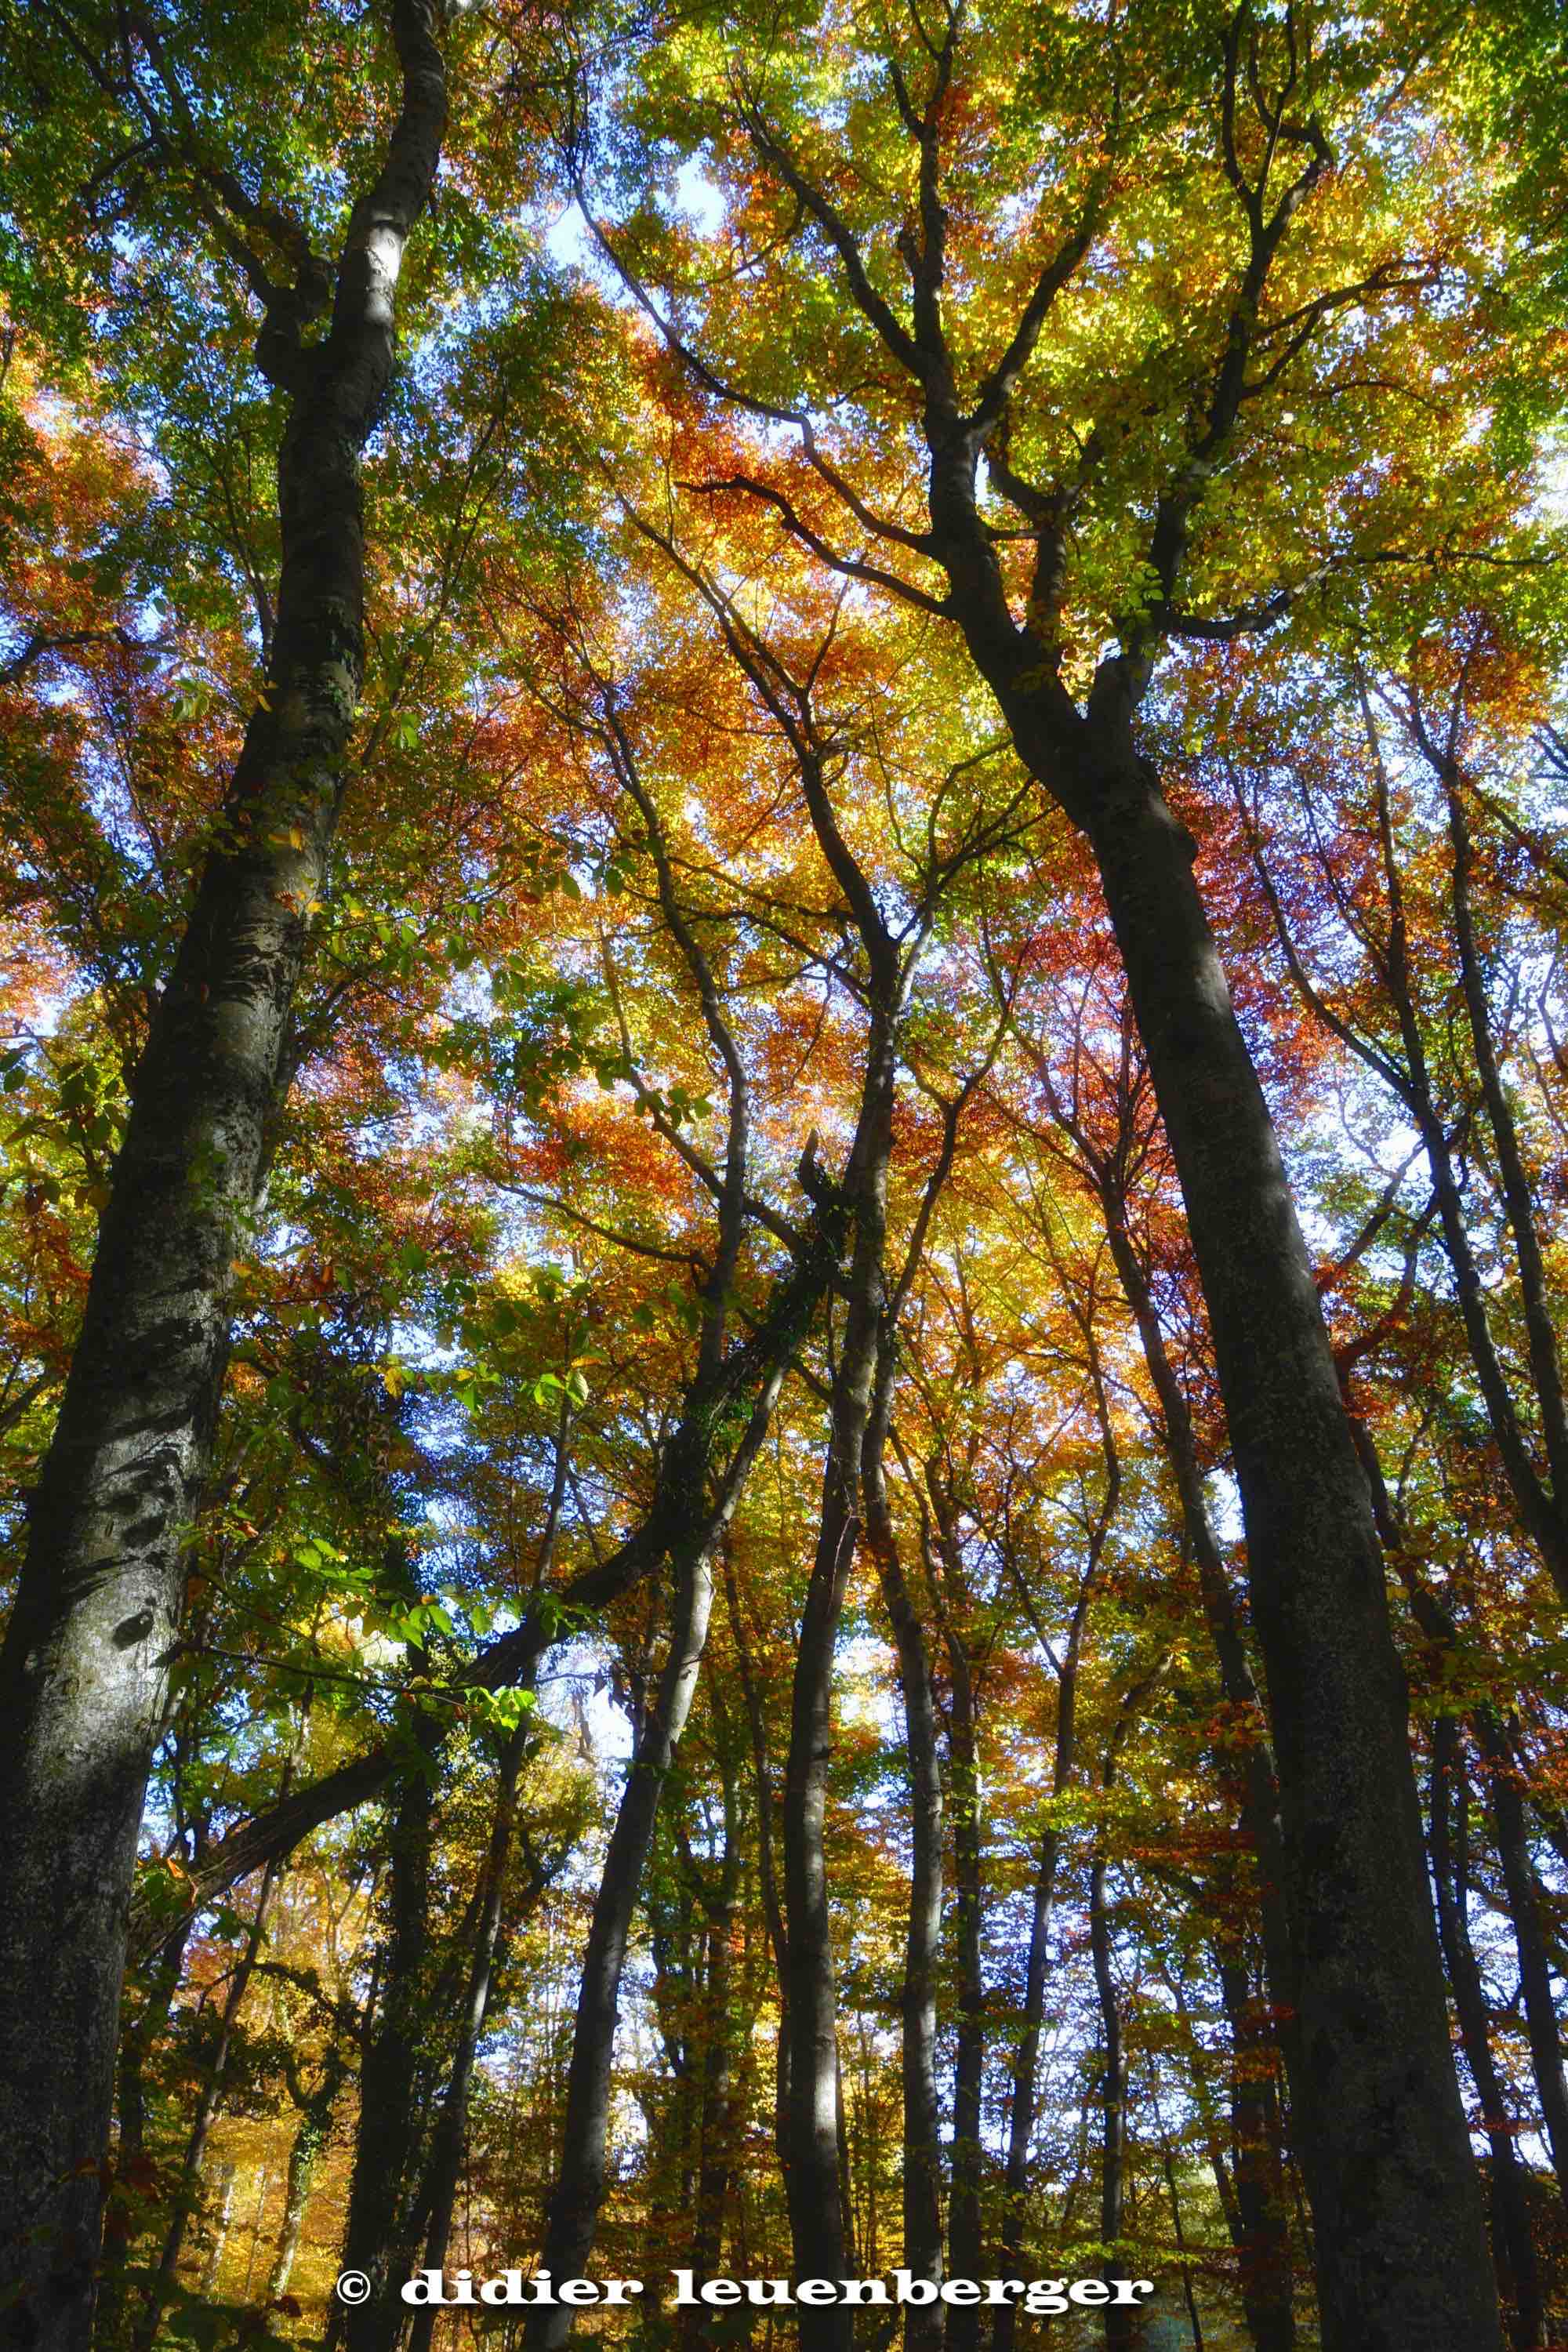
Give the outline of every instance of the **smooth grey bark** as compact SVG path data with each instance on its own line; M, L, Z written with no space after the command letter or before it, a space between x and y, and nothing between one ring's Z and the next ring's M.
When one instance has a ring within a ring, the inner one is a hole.
M206 1478L228 1344L230 1274L252 1213L306 940L306 908L321 892L363 667L364 537L359 457L393 375L395 295L403 251L433 186L447 119L445 70L431 0L392 0L389 14L402 74L401 108L376 181L355 203L335 275L307 257L293 295L272 294L259 354L289 399L277 478L283 554L266 702L255 709L174 969L154 1013L100 1234L83 1326L30 1510L27 1556L0 1665L0 2289L12 2340L58 2352L82 2352L90 2323L128 1901L143 1795L182 1607L185 1538ZM331 299L323 341L302 348L298 328Z
M1435 1724L1430 1808L1430 1843L1440 1938L1467 2060L1475 2084L1490 2156L1494 2262L1515 2352L1530 2352L1541 2343L1543 2311L1541 2277L1517 2144L1517 2128L1494 2060L1485 1990L1469 1931L1463 1834L1456 1834L1456 1811L1461 1822L1468 1798L1459 1770L1458 1727L1446 1715Z

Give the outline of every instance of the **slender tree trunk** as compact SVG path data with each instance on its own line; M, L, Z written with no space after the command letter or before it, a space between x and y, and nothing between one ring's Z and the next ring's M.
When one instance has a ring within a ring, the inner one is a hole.
M982 2259L981 2130L985 2041L985 1992L982 1964L983 1854L974 1689L968 1652L961 1633L950 1630L948 1644L952 1687L950 1739L959 1990L953 2092L948 2252L949 2273L954 2277L978 2277ZM948 2314L949 2352L975 2352L981 2335L980 2308L959 2305Z
M279 2239L266 2285L266 2303L271 2306L286 2293L295 2265L312 2182L330 2124L330 2117L308 2111L300 2116L291 2146L286 2177L284 2206Z
M859 1529L860 1458L870 1412L882 1318L886 1177L891 1141L894 978L883 972L869 1044L860 1118L844 1190L857 1217L847 1311L834 1388L818 1535L797 1644L785 1785L784 1859L790 2063L786 2188L795 2274L835 2279L847 2275L840 2146L836 1989L825 1844L825 1823L831 1746L834 1652L843 1600ZM851 2352L854 2321L847 2306L800 2310L800 2352Z
M489 2004L500 1934L507 1871L516 1818L516 1788L529 1731L521 1723L508 1738L498 1766L496 1800L455 2052L439 2114L434 2128L420 2203L426 2220L423 2267L441 2271L445 2266L462 2164L473 2069ZM432 2305L416 2307L408 2340L408 2352L428 2352L437 2311Z
M205 2297L213 2296L218 2282L231 2220L237 2170L233 2160L226 2160L219 2168L216 2211L210 2227L209 2241L201 2273L200 2292Z
M1293 2352L1296 2339L1290 2240L1283 2169L1282 2136L1272 2040L1265 2007L1254 1999L1243 1961L1222 1952L1216 1956L1225 2009L1231 2033L1233 2167L1230 2213L1246 2322L1258 2352Z
M226 2066L237 2019L250 1982L265 1933L279 1875L278 1866L270 1864L263 1877L246 1941L233 1970L219 2022L218 2035L186 2147L174 2208L157 2268L132 2336L133 2352L152 2352L163 2315L174 2284L186 2231L195 2207L209 2137L221 2107Z
M788 2163L789 2071L787 1936L774 1862L773 1780L768 1768L765 1717L744 1624L732 1561L726 1549L724 1570L727 1601L749 1728L758 1832L758 1885L777 1978L779 1999L779 2029L775 2057L773 2136L782 2177Z
M1110 2280L1121 2272L1116 2248L1121 2237L1124 2212L1128 2074L1121 2020L1112 1960L1112 1943L1106 1895L1107 1863L1105 1830L1096 1841L1090 1875L1089 1896L1090 1952L1100 2018L1103 2058L1100 2079L1102 2138L1100 2236L1107 2251L1105 2277ZM1163 1670L1163 1662L1124 1695L1107 1748L1100 1783L1108 1797L1113 1787L1121 1746L1153 1684ZM1105 2307L1104 2339L1108 2352L1127 2352L1137 2337L1137 2314L1131 2307L1112 2303Z
M1116 2246L1122 2235L1128 2081L1119 2001L1111 1965L1110 1939L1106 1906L1106 1859L1102 1843L1097 1847L1091 1869L1089 1896L1091 1953L1100 2018L1102 2057L1098 2086L1101 2117L1101 2170L1100 2237L1107 2250L1106 2277L1115 2276L1119 2267ZM1113 2304L1105 2306L1104 2340L1109 2352L1121 2352L1133 2342L1134 2311Z
M1493 2057L1485 1991L1469 1934L1465 1878L1455 1832L1455 1800L1465 1802L1462 1782L1457 1788L1458 1731L1452 1717L1440 1717L1435 1726L1431 1801L1431 1854L1441 1941L1468 2063L1475 2084L1490 2154L1494 2259L1504 2308L1511 2307L1510 2333L1517 2352L1531 2352L1542 2341L1542 2289L1514 2124Z
M999 2263L1005 2274L1021 2270L1026 2218L1030 2153L1037 2107L1039 2052L1044 2022L1055 1890L1062 1841L1058 1828L1049 1824L1043 1832L1034 1883L1021 2029L1011 2069L1011 2099L1004 2181ZM1076 1764L1077 1684L1083 1637L1099 1555L1081 1581L1059 1673L1052 1780L1052 1796L1062 1796L1070 1781ZM1016 2306L1010 2302L997 2306L993 2326L993 2352L1011 2352L1016 2335Z
M1160 1405L1164 1441L1181 1505L1184 1536L1197 1570L1203 1607L1226 1702L1263 1723L1262 1703L1246 1648L1220 1545L1208 1511L1192 1421L1184 1394L1168 1353L1150 1286L1128 1230L1124 1197L1109 1178L1100 1184L1100 1198L1112 1259L1137 1327L1150 1376ZM1258 1893L1269 1990L1282 2050L1295 2038L1294 1966L1285 1895L1286 1865L1276 1769L1271 1748L1262 1737L1248 1746L1237 1793L1246 1833L1256 1855Z
M724 2225L731 2190L739 2121L735 2080L735 2025L732 2016L732 1963L740 1900L741 1848L738 1841L735 1778L732 1764L721 1743L720 1759L723 1800L723 1845L717 1886L705 1889L704 1975L700 2034L700 2080L697 2169L689 2263L698 2277L716 2275L721 2260ZM685 2341L695 2348L703 2343L704 2315L695 2306L683 2314Z
M675 1613L657 1702L630 1769L611 1839L584 1953L567 2090L562 2155L541 2262L556 2277L581 2274L594 2242L605 2185L612 2062L621 1979L629 1932L665 1780L684 1729L707 1637L712 1594L711 1546L715 1530L709 1526L678 1557L678 1588ZM522 2336L527 2352L557 2352L571 2332L571 2309L559 2306L531 2310Z
M1475 1721L1483 1747L1492 1823L1515 1940L1533 2074L1547 2140L1560 2190L1568 2202L1568 2099L1538 1883L1529 1850L1521 1781L1500 1727L1489 1709L1477 1709Z
M434 1794L430 1774L416 1767L403 1780L391 1830L391 1932L378 2003L367 2012L360 2073L360 2111L342 2252L342 2269L361 2271L371 2280L371 2294L358 2307L336 2303L325 2336L334 2352L391 2352L401 2337L407 2314L398 2292L410 2269L414 2248L408 2226L411 2188L416 2171L422 2129L419 2104L426 2070L422 2062L428 2031L429 1885L434 1828ZM421 1727L427 1751L433 1751L439 1734L430 1726Z
M940 2285L942 2275L940 2123L936 2074L936 1970L941 1941L942 1895L942 1799L936 1707L923 1633L904 1575L883 1471L894 1370L892 1336L885 1331L879 1353L873 1402L861 1452L867 1547L875 1561L893 1635L903 1705L912 1832L912 1862L901 2006L901 2061L903 2104L903 2259L913 2276ZM906 2311L905 2352L935 2352L943 2341L946 2307L939 2302Z
M1455 762L1438 763L1447 799L1453 860L1452 901L1462 984L1481 1087L1493 1137L1504 1207L1518 1264L1529 1358L1551 1480L1553 1508L1568 1551L1568 1418L1552 1305L1531 1197L1532 1187L1524 1162L1511 1106L1498 1066L1471 897L1474 853Z
M278 470L283 560L266 703L254 712L190 922L133 1082L132 1113L102 1220L85 1315L52 1441L31 1503L28 1552L0 1666L0 2295L20 2294L38 2352L80 2352L89 2334L100 2221L100 2165L108 2137L128 1895L152 1748L164 1717L167 1667L181 1613L185 1540L207 1474L227 1349L229 1283L261 1174L311 904L324 879L363 665L364 543L360 456L392 376L394 299L403 249L429 197L445 129L445 75L431 0L392 0L391 19L403 74L402 109L379 177L351 216L326 341L286 358L291 404ZM288 338L269 317L271 365Z

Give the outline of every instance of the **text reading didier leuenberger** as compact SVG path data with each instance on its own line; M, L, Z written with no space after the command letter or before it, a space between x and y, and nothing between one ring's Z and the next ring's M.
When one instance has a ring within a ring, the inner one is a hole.
M1154 2291L1152 2280L1098 2276L1071 2279L950 2279L939 2282L901 2270L872 2279L698 2278L689 2268L669 2273L675 2292L668 2299L675 2306L897 2305L1016 2304L1030 2314L1060 2314L1073 2306L1134 2305ZM497 2306L624 2306L646 2292L641 2279L552 2279L552 2273L510 2268L478 2280L469 2270L422 2270L400 2287L405 2303ZM344 2303L363 2304L375 2290L364 2272L342 2273L335 2291Z

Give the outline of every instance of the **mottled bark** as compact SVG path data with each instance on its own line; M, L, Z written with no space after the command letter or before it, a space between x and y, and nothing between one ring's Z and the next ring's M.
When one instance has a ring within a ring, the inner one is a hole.
M311 2187L330 2124L309 2110L300 2116L290 2147L285 2184L285 2197L279 2238L265 2290L266 2303L273 2305L287 2291L298 2253Z
M200 2293L210 2298L215 2294L220 2275L232 2214L238 2168L230 2158L218 2166L216 2185L216 2210L208 2224L208 2239L200 2277Z
M100 2214L99 2163L107 2144L127 1906L143 1793L181 1612L185 1541L206 1477L228 1344L230 1274L255 1203L312 901L323 884L363 666L364 544L359 454L383 406L394 364L394 299L404 246L430 197L446 121L445 73L430 0L394 0L389 12L402 72L402 105L378 178L354 206L335 278L331 325L321 343L303 349L286 302L269 311L262 358L290 395L277 480L283 553L267 699L255 709L187 929L133 1081L131 1115L102 1220L82 1330L32 1504L27 1556L0 1668L0 2299L13 2298L5 2324L13 2342L80 2352L90 2327Z

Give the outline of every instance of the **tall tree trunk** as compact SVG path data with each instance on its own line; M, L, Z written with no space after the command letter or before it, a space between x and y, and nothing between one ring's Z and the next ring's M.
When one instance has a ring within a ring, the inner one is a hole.
M1462 1837L1456 1837L1455 1808L1466 1806L1465 1788L1458 1774L1458 1736L1453 1717L1444 1716L1435 1725L1430 1813L1432 1863L1441 1942L1465 2050L1477 2093L1490 2154L1494 2263L1516 2352L1531 2352L1542 2341L1542 2289L1515 2126L1493 2056L1485 1992L1469 1931Z
M1094 1848L1089 1887L1090 1952L1100 2019L1102 2058L1099 2084L1101 2126L1100 2238L1106 2249L1106 2279L1119 2275L1117 2246L1121 2237L1124 2214L1128 2074L1120 2004L1112 1964L1112 1945L1106 1895L1107 1868L1106 1832L1103 1827ZM1100 1783L1108 1798L1113 1789L1121 1748L1142 1705L1163 1665L1141 1679L1123 1697L1107 1748ZM1138 2324L1135 2309L1114 2302L1105 2305L1104 2340L1108 2352L1127 2352L1135 2340Z
M611 1839L584 1952L567 2089L562 2156L542 2253L542 2266L558 2277L580 2274L595 2239L605 2185L612 2063L621 1979L629 1932L664 1784L686 1724L707 1636L712 1593L711 1548L716 1529L707 1525L677 1555L678 1590L668 1646L655 1706L631 1765ZM522 2338L527 2352L555 2352L568 2338L573 2314L566 2306L531 2310Z
M1197 1572L1202 1604L1226 1702L1263 1726L1262 1702L1245 1645L1222 1550L1209 1514L1191 1415L1165 1342L1148 1278L1128 1228L1125 1197L1110 1170L1103 1171L1099 1189L1111 1256L1135 1322L1160 1409L1164 1442L1179 1498L1186 1543ZM1266 1738L1248 1744L1237 1790L1243 1827L1256 1856L1258 1894L1268 1986L1282 2049L1294 2042L1297 2027L1290 1932L1285 1897L1286 1863L1274 1757Z
M1007 2274L1022 2268L1027 2207L1030 2153L1037 2108L1039 2054L1044 2021L1056 1881L1062 1844L1061 1834L1053 1822L1044 1829L1035 1874L1022 2019L1011 2070L1011 2095L1001 2218L999 2267ZM1059 1670L1052 1778L1052 1797L1060 1797L1069 1785L1077 1761L1077 1685L1084 1633L1099 1562L1098 1545L1081 1581ZM1010 2352L1016 2336L1016 2305L1009 2302L997 2306L993 2326L993 2352Z
M1128 2080L1119 2002L1111 1967L1110 1940L1106 1905L1106 1859L1102 1843L1097 1848L1091 1868L1089 1899L1091 1952L1100 2019L1102 2055L1097 2090L1101 2116L1101 2187L1100 2235L1107 2250L1107 2278L1118 2271L1116 2246L1122 2234ZM1131 2343L1136 2313L1114 2305L1105 2307L1104 2339L1109 2352L1121 2352Z
M779 2029L775 2057L773 2133L781 2176L788 2169L789 2075L787 1937L774 1861L773 1779L768 1768L765 1720L731 1559L727 1549L723 1557L726 1595L749 1730L757 1822L757 1850L759 1887L778 1985Z
M884 1463L892 1399L894 1360L892 1333L884 1329L878 1361L875 1390L862 1449L862 1484L867 1546L876 1565L893 1635L904 1714L912 1834L912 1860L901 2005L901 2063L903 2102L903 2260L914 2277L940 2285L942 2275L940 2123L936 2074L936 1970L941 1941L942 1894L942 1799L936 1707L923 1633L905 1579L885 1478ZM946 2306L935 2302L905 2312L905 2352L937 2352L943 2340Z
M187 2142L173 2211L157 2267L132 2336L133 2352L152 2352L164 2309L174 2286L186 2231L195 2207L208 2140L221 2106L226 2066L236 2022L258 1957L279 1873L279 1866L272 1864L264 1874L246 1941L232 1973L220 2018L218 2034Z
M834 1383L818 1534L797 1645L785 1782L784 1862L790 2062L786 2189L795 2275L840 2279L847 2271L839 2125L837 2000L825 1844L825 1824L831 1744L834 1655L839 1616L859 1529L861 1453L870 1412L882 1318L886 1177L891 1141L894 977L884 973L869 1042L859 1124L843 1190L857 1218L845 1329ZM853 2312L845 2306L801 2309L800 2352L852 2352Z
M165 1713L167 1669L181 1615L185 1538L206 1478L228 1345L231 1269L255 1204L311 905L323 885L363 666L364 544L360 457L393 373L395 292L404 247L430 195L446 123L446 81L432 0L391 0L403 102L377 181L354 206L338 270L330 332L318 347L290 346L281 304L262 339L266 362L292 395L278 469L282 564L266 700L253 714L189 924L134 1079L132 1111L101 1224L81 1334L31 1507L27 1555L0 1668L0 2299L16 2295L39 2352L81 2352L90 2326L129 1891L151 1754Z
M267 2305L274 2305L287 2291L298 2253L310 2194L331 2119L309 2110L300 2116L291 2145L286 2176L284 2205L277 2244L265 2291Z
M721 2258L725 2218L731 2196L739 2125L735 2080L736 2027L733 2016L732 1963L740 1902L741 1850L734 1767L722 1734L718 1744L723 1809L723 1843L716 1885L704 1886L705 1927L703 1983L698 2046L700 2064L697 2173L689 2262L698 2278L717 2274ZM704 2341L704 2314L699 2306L683 2313L683 2339L695 2349ZM713 1699L713 1715L721 1718L721 1703Z
M1148 763L1104 745L1101 783L1083 802L1183 1192L1211 1320L1243 1505L1255 1622L1264 1656L1283 1821L1283 1864L1300 2028L1291 2107L1314 2214L1325 2344L1330 2352L1426 2352L1434 2343L1498 2347L1500 2338L1468 2145L1453 2071L1406 1727L1406 1696L1390 1628L1382 1558L1302 1239L1268 1113L1228 995L1192 872L1192 843L1169 811Z
M1257 2352L1294 2352L1295 2332L1291 2249L1282 2158L1282 2135L1272 2037L1265 2006L1253 1997L1245 1964L1237 1955L1216 1954L1224 2004L1231 2035L1233 2191L1227 2212L1237 2258L1243 2309Z
M219 2167L216 2189L216 2211L210 2225L208 2243L201 2272L200 2293L210 2298L215 2293L220 2273L231 2220L238 2168L232 2159L226 2159Z
M484 1863L469 1966L458 2023L457 2045L431 2143L419 2203L425 2221L424 2268L444 2270L461 2171L473 2069L491 1997L500 1932L507 1874L516 1815L516 1786L530 1730L525 1720L509 1736L498 1765L495 1808ZM428 2352L437 2306L416 2306L408 2341L408 2352ZM558 1446L558 1464L564 1459L564 1440Z
M985 1990L982 1966L983 1858L975 1698L970 1656L963 1633L950 1624L946 1633L952 1687L950 1740L955 1895L957 1917L958 2012L953 2087L948 2250L948 2270L952 2277L978 2277L982 2260L981 2133L985 2043ZM980 2308L959 2305L948 2314L949 2352L975 2352L981 2335Z
M1533 2075L1548 2144L1560 2190L1568 2202L1568 2098L1538 1882L1529 1849L1521 1779L1495 1714L1489 1708L1478 1708L1474 1719L1483 1750L1492 1822L1516 1948Z
M411 2189L417 2167L422 2128L418 2105L426 2072L422 2060L428 2031L429 1901L434 1822L432 1772L415 1767L403 1779L391 1827L391 1929L379 1999L367 2011L360 2072L360 2111L341 2266L364 2273L372 2292L360 2306L334 2303L325 2336L333 2352L393 2352L407 2317L398 2292L411 2267L414 2248L408 2227ZM440 1737L433 1725L419 1726L428 1761Z

